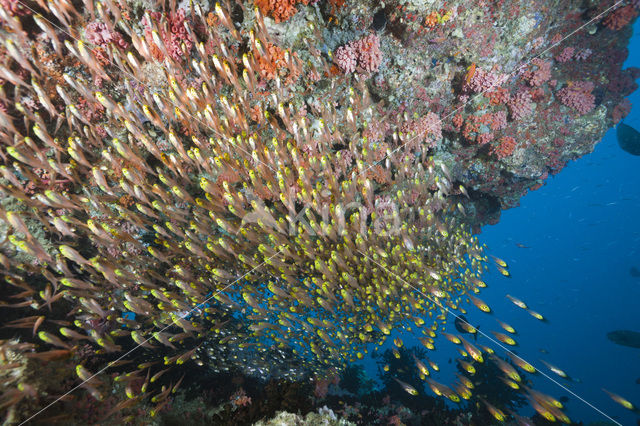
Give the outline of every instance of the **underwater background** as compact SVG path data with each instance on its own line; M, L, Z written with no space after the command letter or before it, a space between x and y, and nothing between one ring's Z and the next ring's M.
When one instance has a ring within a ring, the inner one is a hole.
M489 287L483 293L486 301L526 338L519 340L518 354L536 366L541 358L562 368L572 377L581 380L560 383L622 424L636 424L638 416L620 409L600 388L639 399L640 395L640 349L618 345L607 338L607 333L618 329L640 331L640 276L632 268L640 269L640 160L619 148L615 128L609 130L591 153L571 163L539 189L521 198L520 205L503 212L499 224L483 226L481 238L491 252L508 262L512 278L505 278L492 267L484 277ZM571 397L566 412L574 420L586 423L603 422L607 419L587 404ZM640 23L636 20L625 67L640 66ZM538 323L503 296L510 294L527 301L529 306L545 314L548 323ZM545 377L537 376L533 381L538 389L557 396L570 394ZM486 330L495 325L480 312L467 316L469 322ZM640 110L634 107L623 122L636 128L640 127ZM375 362L362 364L373 378L376 374ZM627 98L635 105L640 104L640 94L636 91ZM447 364L447 355L430 357L442 364ZM531 407L521 409L522 415L534 415ZM405 344L420 344L404 338Z
M0 0L0 355L0 417L8 424L328 424L488 425L493 424L637 424L640 399L640 158L621 149L614 124L640 128L640 99L635 81L640 74L640 1L561 2L394 0L388 2L336 0L266 0L223 2Z
M640 277L633 274L632 268L640 268L640 187L640 159L625 152L618 145L615 129L611 129L596 146L593 152L571 163L539 189L524 196L519 206L503 212L499 224L483 226L481 237L491 251L509 263L512 278L505 278L492 267L484 276L489 288L483 292L486 301L526 338L520 340L518 354L535 365L541 358L564 368L566 372L581 382L560 383L623 424L636 424L637 414L624 412L600 388L635 397L640 397L640 349L621 346L607 339L607 333L619 329L640 330ZM586 424L605 421L604 417L584 402L571 398L567 411L569 416ZM530 306L544 313L549 323L538 323L503 296L510 293L528 301ZM640 24L636 21L625 66L640 66ZM570 394L545 378L537 376L534 382L540 390L557 396ZM485 330L493 326L492 321L479 314L466 316L471 323ZM623 122L640 128L640 110L634 107ZM363 363L367 372L375 378L375 362ZM628 97L635 106L640 102L640 94L635 92ZM447 362L447 356L432 358L443 364ZM532 415L534 410L523 408L521 414Z
M607 333L619 329L639 331L640 325L640 278L632 273L640 262L640 224L635 219L640 208L640 191L639 158L628 154L618 147L615 129L611 129L596 146L594 152L570 164L539 190L522 198L520 206L504 212L498 225L484 227L482 237L491 249L508 259L513 279L504 280L492 270L491 305L500 310L505 309L513 326L528 337L522 343L522 356L533 362L542 359L565 366L567 373L582 381L567 385L572 391L624 424L637 423L637 416L620 410L617 405L601 392L601 387L622 394L640 396L640 353L638 349L618 345L607 339ZM523 315L518 316L517 308L501 297L501 293L520 295L533 306L546 314L550 324L535 324ZM568 410L571 417L585 422L603 420L599 414L582 402L571 398ZM640 66L640 25L636 22L625 66ZM559 395L567 394L544 378L536 377L535 384L545 391ZM636 106L623 122L640 128L640 111ZM640 104L640 94L636 92L628 97L634 105ZM517 248L516 243L523 244L531 248ZM548 350L549 354L541 354L540 349Z

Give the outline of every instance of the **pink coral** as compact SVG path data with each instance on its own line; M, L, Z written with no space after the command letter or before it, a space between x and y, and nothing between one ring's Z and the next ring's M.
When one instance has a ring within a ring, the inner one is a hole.
M485 71L478 67L477 67L471 78L467 81L463 87L463 92L472 92L481 93L493 91L497 89L506 82L509 76L506 74L500 73L496 73L489 71Z
M507 126L507 115L506 111L502 110L491 115L491 120L489 124L492 130L504 130Z
M185 19L185 12L183 8L174 13L172 12L166 15L167 19L168 32L163 25L159 30L160 36L170 56L177 61L181 61L184 55L181 44L183 44L187 52L191 50L193 43L184 25ZM148 42L152 47L153 56L161 61L163 55L159 47L157 47L153 41L152 34L153 27L151 23L147 22L146 17L141 21L145 28L145 36ZM150 12L149 15L152 21L160 22L162 16L162 12Z
M341 46L336 49L334 56L334 60L336 64L344 73L349 74L354 72L356 68L358 60L358 56L355 50L350 43L346 45Z
M377 71L382 61L382 53L380 49L380 40L376 34L371 34L361 39L350 42L343 46L337 48L335 53L334 60L340 69L345 73L352 73L358 68L365 73L369 73Z
M530 86L536 87L540 86L551 78L551 62L543 60L539 58L534 58L531 64L531 68L523 73L524 80L528 82Z
M491 131L487 133L483 133L478 135L476 139L476 140L479 145L483 145L490 142L494 139L494 135Z
M514 120L518 120L522 118L531 114L533 110L533 104L531 96L529 92L525 90L521 90L515 95L511 97L508 103L510 114Z
M489 93L485 93L485 95L490 101L491 105L507 104L509 99L509 91L505 88L501 87Z
M357 42L358 64L365 72L376 72L382 61L382 53L380 49L380 40L376 34L370 34Z
M88 41L93 44L103 48L112 43L125 50L128 46L128 44L124 39L122 35L117 31L109 30L107 26L104 22L94 21L87 25L85 34Z
M389 125L386 121L382 120L374 120L368 124L363 133L364 136L367 137L368 141L373 143L382 141L384 139L385 135L389 129Z
M554 58L558 61L558 62L563 63L571 61L574 57L575 52L575 48L571 47L565 47L561 53Z
M595 97L591 92L595 85L591 82L585 81L569 82L568 86L563 88L557 92L558 98L563 105L573 108L581 114L584 114L592 110L595 106Z
M436 114L432 112L428 112L427 114L418 119L405 124L401 127L401 131L406 134L407 134L408 138L406 142L407 144L411 143L415 146L426 142L429 147L435 146L436 142L442 138L442 123L440 117Z

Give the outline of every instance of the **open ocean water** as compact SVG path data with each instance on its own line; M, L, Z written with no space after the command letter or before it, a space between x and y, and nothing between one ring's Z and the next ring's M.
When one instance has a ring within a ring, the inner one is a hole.
M608 131L592 153L572 162L558 174L549 178L544 186L522 198L520 206L502 212L499 224L483 226L480 240L488 246L488 252L508 262L511 278L505 278L491 265L484 278L488 286L481 294L499 318L503 318L518 331L519 339L515 352L564 387L559 386L538 373L534 379L534 388L556 397L567 396L566 412L573 421L592 422L608 421L597 409L624 425L637 424L637 415L624 409L603 392L602 388L627 397L636 405L640 403L640 350L615 344L606 338L607 333L616 330L640 331L640 277L633 277L632 268L640 269L640 159L619 148L615 128ZM640 66L640 21L636 21L625 67ZM482 330L499 329L494 316L487 316L471 306L467 319ZM623 122L640 130L640 95L637 90L629 98L634 107ZM539 322L505 298L506 293L525 301L531 309L543 314L548 322ZM563 369L573 380L567 381L554 375L540 363L541 359ZM429 356L441 365L448 364L448 351L435 351ZM485 337L480 335L477 342L494 348L499 356L505 354ZM374 363L365 362L366 371L374 378L377 373ZM440 378L454 380L451 368L443 368ZM527 404L519 414L531 416L536 412ZM403 337L407 347L421 343ZM391 348L394 344L388 341L381 349Z
M623 409L602 392L601 388L624 395L638 403L640 395L640 350L614 344L605 337L609 331L622 329L640 332L640 278L632 276L631 269L640 267L640 159L625 152L618 146L615 129L611 129L591 154L571 163L560 173L547 181L546 185L522 198L520 206L503 212L500 224L483 228L482 238L492 252L504 258L510 265L512 279L505 279L493 269L487 277L490 287L486 293L496 311L509 313L505 316L522 335L520 354L531 362L539 364L539 358L556 365L582 382L563 384L584 399L624 424L635 424L637 416ZM588 421L606 420L588 405L570 397L568 413L571 419ZM543 313L549 320L548 324L533 321L527 314L502 297L505 292L527 301L533 309ZM640 66L640 23L636 21L625 67ZM640 94L636 91L629 98L634 106L624 123L640 129ZM540 390L557 396L569 394L539 375L535 383ZM518 248L516 242L531 248ZM541 353L540 349L548 350L548 354Z

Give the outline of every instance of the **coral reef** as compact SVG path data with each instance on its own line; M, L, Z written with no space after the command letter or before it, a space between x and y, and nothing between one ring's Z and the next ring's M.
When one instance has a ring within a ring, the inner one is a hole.
M79 399L64 398L44 414L58 421L128 421L138 413L140 422L200 409L197 419L252 422L281 410L311 412L312 379L316 398L332 398L327 383L398 329L421 328L424 347L431 351L449 310L464 312L458 301L475 299L488 258L476 232L568 163L591 151L606 130L630 112L625 97L637 88L638 69L621 69L639 2L612 7L616 2L507 1L468 3L457 1L268 0L211 2L139 1L1 1L0 6L0 217L1 313L7 325L0 333L5 374L0 399L6 420L25 420L47 402L77 385ZM451 418L442 400L422 399L430 408L418 407L405 390L424 392L420 366L413 376L397 374L385 384L405 399L406 406L377 417L393 423L422 416ZM247 384L214 395L209 412L178 391L203 375L232 373L261 381L262 394ZM459 401L469 392L427 380L434 393ZM53 367L55 383L41 386L37 376L19 373L28 359L30 372ZM342 417L374 416L353 400L339 408ZM397 346L402 362L425 354ZM84 417L76 403L93 409L96 417Z

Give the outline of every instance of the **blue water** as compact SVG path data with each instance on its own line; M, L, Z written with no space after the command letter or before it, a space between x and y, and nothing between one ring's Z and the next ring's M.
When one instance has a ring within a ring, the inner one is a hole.
M593 153L571 163L559 174L548 180L546 186L524 197L519 207L503 212L500 223L483 229L481 238L489 247L489 251L508 261L513 278L505 280L494 269L486 278L491 287L482 294L496 312L520 332L520 355L535 364L541 358L551 362L583 382L567 384L571 390L623 424L635 424L638 417L612 401L600 388L605 388L625 397L640 406L640 384L634 383L640 376L640 349L619 346L607 340L606 333L616 329L640 330L640 278L633 278L628 271L632 267L640 268L640 158L627 154L618 147L615 132L612 128L596 147ZM567 412L572 419L585 421L604 420L603 415L571 396ZM504 292L519 297L550 320L548 324L540 323L504 298ZM633 38L629 47L630 55L625 65L640 67L640 24L636 21ZM629 98L635 106L624 122L640 130L640 94L636 92ZM539 376L535 382L538 389L556 396L569 394L544 378ZM539 352L540 347L549 350L548 356ZM529 249L518 248L515 243L525 244Z
M487 315L472 306L468 307L470 324L480 324L482 332L502 331L495 319L501 319L516 328L518 345L515 350L520 356L576 394L578 398L540 374L531 377L536 389L556 397L568 396L566 414L574 421L592 422L608 420L589 404L622 424L636 424L638 416L612 401L602 388L621 395L640 407L640 384L635 383L640 376L640 350L616 345L605 338L608 332L618 329L630 329L640 332L640 278L631 277L630 267L640 268L640 159L620 150L614 128L596 146L594 152L571 163L556 176L548 179L545 186L523 197L520 206L503 212L499 224L483 228L479 239L488 246L488 252L507 261L512 278L504 278L492 265L484 278L488 286L479 296L493 308L493 314ZM435 346L444 349L428 353L443 368L434 379L448 384L453 382L454 367L448 364L448 358L458 355L451 343L439 338ZM640 21L636 21L625 67L640 66ZM530 308L545 315L549 322L540 322L505 298L506 293L526 301ZM636 92L628 98L635 106L624 122L640 130L640 94ZM545 369L540 358L566 371L574 380L568 382ZM377 367L370 359L363 364L370 377L377 377ZM493 347L501 357L505 353L481 335L476 343ZM402 336L406 346L421 345L415 338L405 332ZM531 417L535 410L526 405L520 413ZM382 349L393 347L389 339ZM455 332L451 315L449 330Z

